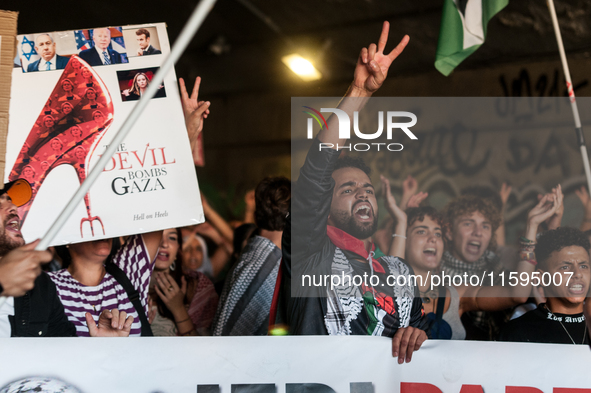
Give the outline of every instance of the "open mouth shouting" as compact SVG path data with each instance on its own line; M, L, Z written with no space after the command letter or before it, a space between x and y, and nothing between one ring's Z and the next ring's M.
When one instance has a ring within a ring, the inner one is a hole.
M161 261L168 261L170 257L170 253L167 251L159 251L157 255L157 259Z
M423 253L427 256L436 256L437 252L436 248L431 247L423 249Z
M365 222L373 222L373 210L369 202L358 202L353 208L353 215L358 221Z
M10 232L18 236L18 237L22 237L22 235L20 229L21 226L19 217L15 214L8 216L5 221L4 226L6 231Z
M572 282L567 288L568 294L575 297L586 296L587 292L587 288L586 287L583 283L579 282Z
M466 246L466 250L469 254L478 255L480 254L481 250L482 242L478 241L470 241Z

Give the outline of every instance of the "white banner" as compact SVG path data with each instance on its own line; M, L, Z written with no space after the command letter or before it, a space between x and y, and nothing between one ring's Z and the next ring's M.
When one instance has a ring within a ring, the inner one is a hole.
M391 339L379 337L346 337L290 336L284 337L228 337L188 338L184 337L105 339L62 338L46 339L0 339L0 393L6 385L35 387L39 384L61 386L65 383L79 390L59 390L60 392L109 393L196 393L412 393L591 393L591 352L587 346L544 344L428 340L413 356L411 363L399 365L391 355ZM54 392L50 390L13 390L18 391Z
M24 221L22 231L27 241L42 237L105 150L170 51L165 24L116 27L21 35L17 48L21 66L13 69L5 182L24 177L33 185L34 200L19 209L19 214ZM123 144L119 146L111 161L54 241L59 244L107 238L195 224L204 221L193 161L186 132L175 72L171 71Z

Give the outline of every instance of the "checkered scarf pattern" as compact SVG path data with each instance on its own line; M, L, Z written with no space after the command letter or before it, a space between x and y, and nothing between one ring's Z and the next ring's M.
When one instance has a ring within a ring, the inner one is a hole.
M464 262L454 257L449 251L445 251L442 258L441 271L448 275L462 275L466 273L469 275L477 275L480 279L484 272L485 276L493 272L493 285L500 285L501 281L500 275L504 270L500 262L500 258L490 250L486 250L482 257L473 263ZM489 312L476 311L468 313L475 325L483 330L491 332L491 335L495 335L496 328ZM483 285L490 286L490 278L485 278Z

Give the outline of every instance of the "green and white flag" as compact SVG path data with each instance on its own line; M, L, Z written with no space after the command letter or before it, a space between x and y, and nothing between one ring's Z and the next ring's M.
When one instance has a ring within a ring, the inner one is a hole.
M483 44L486 37L487 25L490 19L507 5L509 0L444 0L440 32L436 56L435 67L443 74L447 76L466 58L474 52Z

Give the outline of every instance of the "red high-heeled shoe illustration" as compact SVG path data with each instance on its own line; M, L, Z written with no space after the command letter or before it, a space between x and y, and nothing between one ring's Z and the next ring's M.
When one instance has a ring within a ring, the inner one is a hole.
M17 159L9 175L9 182L22 177L31 183L33 196L29 202L18 209L23 224L38 192L48 174L56 167L62 165L70 165L75 168L80 184L86 179L89 161L99 142L112 123L114 114L114 109L111 97L104 83L91 67L77 56L72 56L21 149ZM92 236L94 236L93 222L98 220L105 235L104 225L99 216L93 216L91 212L90 196L88 192L84 198L87 214L80 222L80 233L83 238L83 224L88 221Z

